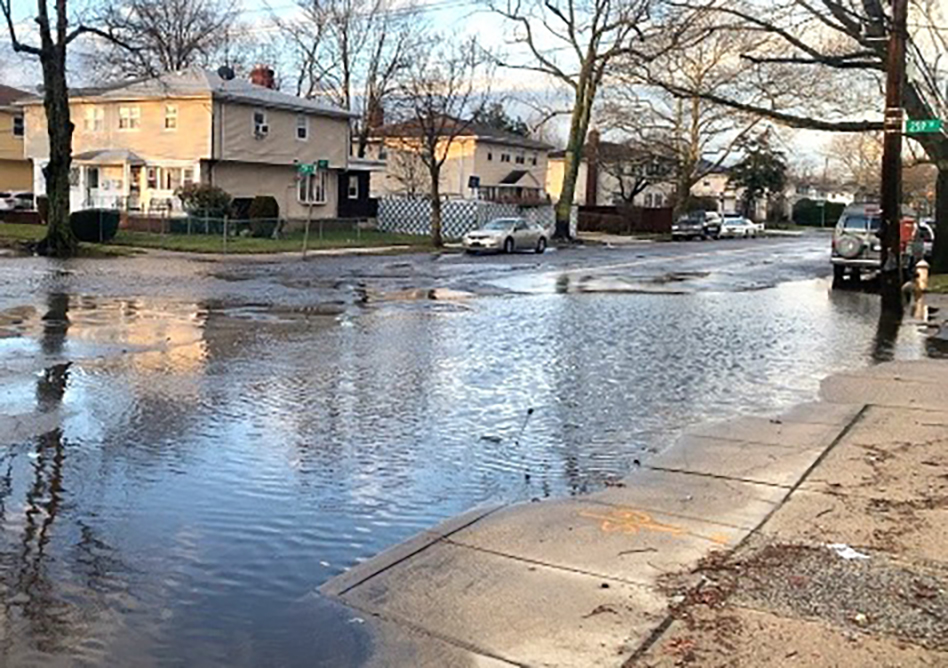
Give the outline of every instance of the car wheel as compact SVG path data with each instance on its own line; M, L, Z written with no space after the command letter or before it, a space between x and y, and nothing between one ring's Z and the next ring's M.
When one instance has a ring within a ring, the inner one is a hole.
M538 239L537 245L535 251L538 254L542 254L545 252L547 244L546 240L543 236Z
M833 265L833 279L834 285L839 285L844 281L845 277L845 267L841 265Z
M514 240L508 237L505 241L503 248L505 253L509 254L513 253L514 249Z

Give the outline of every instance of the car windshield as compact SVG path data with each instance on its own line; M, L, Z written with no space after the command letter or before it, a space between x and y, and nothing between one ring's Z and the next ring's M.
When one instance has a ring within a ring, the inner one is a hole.
M490 222L485 225L483 229L486 230L503 230L507 229L519 221L515 219L499 219Z
M843 226L845 230L856 231L877 231L880 226L880 220L878 217L861 215L850 215L845 218Z

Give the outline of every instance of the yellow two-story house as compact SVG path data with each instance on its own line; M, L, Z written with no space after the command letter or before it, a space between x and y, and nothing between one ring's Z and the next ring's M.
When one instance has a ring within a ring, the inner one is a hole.
M277 200L282 218L337 218L368 197L368 174L353 170L350 164L350 111L274 90L272 69L257 66L248 81L197 68L144 80L70 91L70 109L74 125L71 203L73 210L96 207L119 208L142 213L178 213L182 206L175 193L179 187L196 182L218 186L237 199L269 194ZM20 101L26 117L25 153L33 162L33 188L38 195L46 192L42 169L48 161L48 140L42 100Z
M0 191L29 191L32 186L32 168L24 153L25 133L25 125L23 109L13 105L16 101L29 96L27 92L6 86L0 84Z
M479 123L465 123L448 119L445 125L445 135L453 135L452 141L442 140L439 149L445 157L439 185L443 197L519 202L538 202L547 200L545 189L548 154L552 147L546 143ZM425 195L430 191L429 177L420 157L421 145L417 125L411 122L383 126L375 130L370 140L369 156L386 162L386 170L381 179L373 180L373 189L380 195ZM456 123L460 127L449 127Z

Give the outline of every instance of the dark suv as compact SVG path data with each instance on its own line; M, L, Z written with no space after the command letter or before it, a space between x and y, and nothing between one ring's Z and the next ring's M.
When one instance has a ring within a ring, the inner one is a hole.
M847 274L857 281L863 273L878 271L881 267L881 240L879 235L881 227L881 211L878 204L852 204L845 208L834 230L831 255L835 281L839 283ZM915 222L915 214L910 208L903 205L901 212L901 228L900 232L902 253L906 253L906 245L914 237Z
M694 211L679 218L672 226L672 239L716 238L719 236L721 228L720 215L703 211Z

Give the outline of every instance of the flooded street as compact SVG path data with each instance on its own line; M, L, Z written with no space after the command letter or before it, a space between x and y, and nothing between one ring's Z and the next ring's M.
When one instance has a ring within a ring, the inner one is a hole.
M368 650L359 622L314 591L329 578L424 528L482 502L583 494L624 476L642 454L663 449L686 425L748 413L769 413L816 396L821 377L841 369L924 355L924 339L913 326L881 321L874 295L829 290L826 237L572 250L514 257L410 256L214 262L165 257L57 262L34 258L0 259L0 665L356 666Z

